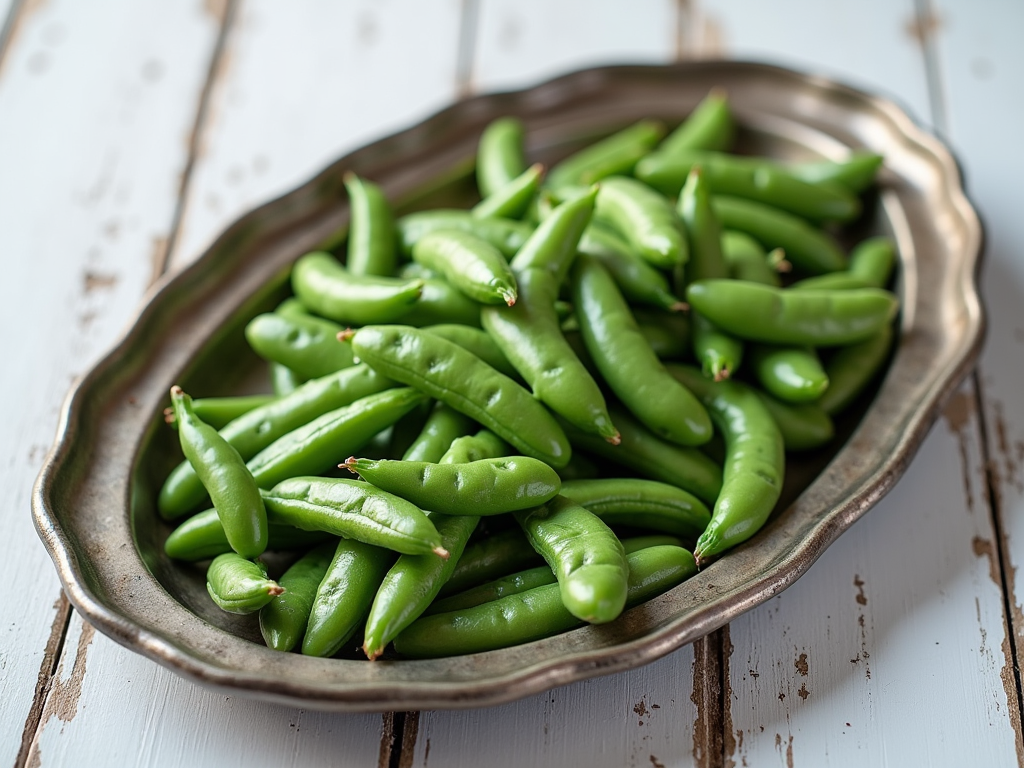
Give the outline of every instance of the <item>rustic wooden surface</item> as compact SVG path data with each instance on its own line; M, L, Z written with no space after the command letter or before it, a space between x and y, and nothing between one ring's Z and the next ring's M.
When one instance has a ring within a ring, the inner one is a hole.
M1019 654L1024 648L1017 563L1024 559L1024 361L1024 256L1024 220L1017 211L1024 160L1014 140L1022 122L1024 6L1014 2L916 1L601 0L346 0L216 0L164 3L154 0L0 0L0 249L10 289L0 313L8 332L0 414L2 514L9 546L3 561L5 633L0 650L0 764L20 766L433 766L1008 765L1021 762ZM827 75L893 97L953 146L986 225L988 246L982 281L991 326L978 373L959 390L897 488L838 541L795 586L711 636L642 669L572 685L508 705L476 711L338 715L290 709L203 690L97 634L69 609L27 514L31 484L52 438L63 394L129 323L147 284L188 263L238 214L300 182L338 154L417 120L465 93L520 87L581 66L629 61L660 62L704 56L765 60Z

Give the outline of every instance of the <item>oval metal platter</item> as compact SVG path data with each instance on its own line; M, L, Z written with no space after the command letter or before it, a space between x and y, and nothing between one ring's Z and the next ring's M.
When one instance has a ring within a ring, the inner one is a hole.
M637 667L707 634L791 585L829 545L897 482L950 394L976 361L984 320L974 281L983 237L977 216L963 193L959 171L949 151L891 102L830 81L766 65L735 62L703 62L666 66L621 66L580 71L523 91L464 100L407 130L373 143L335 162L302 187L249 213L233 224L193 266L157 285L147 297L136 321L109 355L76 385L66 400L58 434L32 495L35 524L76 610L113 639L201 684L297 706L354 711L460 708L498 704L581 679ZM714 87L726 89L741 125L740 150L787 159L840 158L852 148L867 148L886 156L881 179L856 237L887 231L896 239L901 259L897 288L902 302L900 342L875 396L838 427L837 448L793 463L782 502L763 531L680 586L602 626L586 627L523 647L430 661L322 659L271 651L262 645L254 619L224 614L207 599L201 570L172 563L162 552L169 528L154 511L156 492L178 455L175 436L161 421L169 387L176 382L198 395L226 394L250 387L261 366L242 342L244 322L286 296L288 267L302 253L340 238L349 215L341 176L349 169L378 182L401 211L472 202L472 162L479 134L490 120L516 114L526 123L528 159L550 163L581 145L647 116L677 123Z

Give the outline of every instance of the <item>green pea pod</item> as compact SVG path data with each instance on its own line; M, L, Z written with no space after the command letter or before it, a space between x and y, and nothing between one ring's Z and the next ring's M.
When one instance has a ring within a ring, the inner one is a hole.
M614 620L621 612L625 604L628 582L628 568L621 543L612 531L596 516L564 496L557 496L548 503L535 509L514 513L534 549L544 558L558 579L562 602L572 615L586 622L598 624Z
M246 338L253 350L264 359L284 365L304 379L318 378L354 365L351 348L338 342L337 335L344 328L333 322L312 316L302 317L288 317L273 313L267 313L258 316L248 323L245 330Z
M517 297L516 280L504 257L499 250L486 241L470 233L457 230L437 230L426 235L417 242L412 253L414 261L443 274L449 282L470 298L482 304L514 304Z
M428 278L423 281L423 288L419 298L413 305L411 309L399 319L402 324L418 327L453 323L476 327L480 326L480 304L468 297L444 279Z
M578 251L598 261L607 269L628 301L633 304L642 304L674 312L681 310L686 305L672 292L667 280L658 270L632 253L628 244L612 231L593 221L583 233L578 246Z
M734 279L759 283L775 287L781 287L781 281L777 270L769 263L764 248L755 240L747 234L731 230L722 231L721 245L723 257L729 269L729 276Z
M524 138L524 126L519 119L512 117L502 117L492 122L484 129L479 142L477 157L477 181L481 196L486 197L494 194L522 174L526 167L523 148Z
M445 558L448 554L441 544L441 539L434 525L416 505L364 482L340 478L294 477L279 483L262 495L270 517L276 523L289 525L306 530L318 530L410 555L433 554Z
M649 152L665 136L666 128L661 122L653 120L642 120L630 126L588 146L561 161L552 168L547 181L548 186L556 189L568 185L589 185L613 175L630 174L637 162Z
M193 562L212 558L224 553L232 551L223 527L217 515L216 509L212 508L192 516L177 527L167 538L163 549L169 558ZM268 550L304 549L322 542L329 537L321 532L304 531L293 527L268 523Z
M561 483L557 474L546 463L527 457L513 456L465 463L435 464L427 462L377 461L352 457L345 462L345 467L359 474L361 478L377 487L408 500L423 509L449 515L466 515L489 516L525 509L545 503L558 493Z
M441 536L443 545L450 553L448 560L405 555L401 556L385 577L374 599L365 629L363 651L371 661L376 659L395 636L425 611L451 576L479 520L477 516L454 516L432 513L431 518ZM440 464L454 463L464 455L466 449L453 445L442 458ZM488 437L481 434L468 440L475 442L475 449L488 451ZM494 440L492 447L498 452L504 447L500 442Z
M410 254L417 241L430 232L441 229L449 230L454 229L470 232L497 247L505 256L510 258L516 254L532 233L534 228L530 223L496 217L475 217L468 211L453 209L438 209L409 214L400 218L397 223L400 241L400 246L404 253Z
M443 464L461 464L505 456L511 453L509 444L487 429L482 429L474 434L455 438L439 462Z
M693 495L675 486L651 480L630 478L608 478L604 479L570 481L563 483L561 493L596 515L610 525L626 525L648 528L694 539L703 532L710 521L710 513L705 505Z
M192 403L196 416L205 423L219 430L232 421L254 409L266 405L275 399L276 395L249 395L245 396L213 397L194 399ZM165 420L169 419L174 427L173 408L166 408L164 412Z
M681 151L671 154L655 153L638 162L635 173L636 177L666 195L673 196L678 195L688 174L697 166L701 169L712 192L764 203L812 221L850 221L860 214L860 203L855 195L842 186L825 182L813 183L803 180L771 161L707 151Z
M829 380L814 349L809 347L786 347L758 345L753 348L753 368L758 380L766 391L782 401L796 404L817 401L829 386Z
M693 111L658 147L658 153L671 153L696 150L728 150L733 143L736 131L735 122L724 91L712 90L697 106Z
M349 239L345 266L352 275L389 277L394 275L397 263L394 217L386 198L379 186L350 172L345 174L343 180L349 195L351 216Z
M830 381L829 387L819 402L820 407L831 416L837 415L849 407L876 376L888 358L894 339L894 331L892 326L886 326L875 335L857 344L845 347L837 351L829 360L825 369Z
M687 290L687 298L691 306L729 333L741 338L775 344L818 346L836 346L854 343L871 337L891 322L898 309L898 301L894 295L881 289L867 289L840 291L786 291L758 284L729 280L710 280L692 283Z
M693 369L682 366L672 366L671 371L701 398L725 439L726 453L722 490L715 503L711 521L698 540L694 552L698 566L754 535L765 523L781 494L785 463L783 439L772 417L753 390L740 382L731 381L718 383L710 382Z
M541 165L535 164L521 174L486 197L471 209L471 214L478 218L497 217L517 219L523 215L536 195L545 168Z
M471 352L492 367L511 378L518 378L519 374L511 364L489 334L480 329L458 324L441 324L422 328L427 332L446 339Z
M244 558L253 558L263 553L267 545L267 517L256 483L237 450L214 429L197 418L192 410L190 398L179 386L171 387L170 394L177 424L180 444L186 459L195 471L200 482L209 494L232 549Z
M337 544L333 558L313 600L305 635L302 641L302 654L324 658L333 656L354 634L369 612L374 597L389 568L393 565L395 558L391 551L356 541L342 539Z
M508 359L530 386L534 397L579 428L613 442L617 440L617 431L608 414L604 397L598 385L561 331L554 305L559 286L552 274L543 268L529 268L517 271L520 299L513 308L484 308L481 316L485 329Z
M349 404L362 398L395 387L396 383L378 374L365 365L358 365L303 384L292 393L256 408L231 422L220 430L221 436L234 447L245 460L250 459L276 440L327 412ZM187 460L173 470L162 487L158 501L158 508L162 517L172 519L189 512L203 502L207 492Z
M270 371L273 391L276 397L282 397L291 394L301 387L304 382L300 376L285 365L277 363L270 363Z
M895 247L891 239L887 237L876 237L864 241L857 245L851 253L849 270L851 274L862 279L871 287L884 288L889 283L896 261Z
M527 541L520 529L516 528L492 535L468 545L450 577L439 592L439 597L446 597L491 580L543 562L540 556ZM544 567L550 572L550 568Z
M495 370L474 355L449 341L406 326L367 326L356 332L352 339L353 349L360 358L385 375L413 386L467 415L490 429L522 453L542 460L557 468L564 465L569 457L570 449L563 431L546 410L530 394L511 379Z
M298 298L292 296L282 301L274 310L274 313L283 317L298 318L308 317L312 316L308 310Z
M319 315L347 325L357 325L395 321L407 314L423 290L423 281L352 274L329 253L313 252L302 257L295 263L292 273L292 287L299 300Z
M856 150L850 154L848 158L842 161L815 161L795 164L789 167L790 172L796 176L812 183L819 183L823 182L840 184L855 194L859 194L867 189L874 181L884 158L880 155L862 150Z
M443 599L436 600L422 615L428 615L466 609L538 587L557 583L556 577L550 567L543 565L496 579ZM632 553L655 546L681 546L681 542L677 537L665 535L651 535L622 539L623 549L628 557Z
M559 585L550 584L507 596L471 608L428 616L413 623L395 639L395 649L403 655L415 658L439 657L482 652L529 642L579 626L583 623L563 605ZM638 605L672 588L696 572L693 555L681 547L659 546L641 550L626 557L628 579L625 603L627 607Z
M566 429L573 445L626 467L648 478L674 485L692 493L706 503L714 503L722 486L722 469L698 449L675 445L660 439L623 411L612 409L612 415L620 429L621 444L614 446L570 427Z
M260 610L259 621L261 633L268 647L274 650L287 652L293 649L299 642L304 634L317 590L329 567L336 545L329 543L316 548L297 560L278 580L285 593L274 597Z
M729 269L722 252L720 225L711 206L709 186L701 169L695 168L689 172L678 203L679 213L686 226L691 256L686 275L689 282L707 279L720 279L729 277ZM729 378L741 365L744 348L741 341L724 332L699 312L693 311L691 320L693 350L705 376L717 381Z
M221 609L231 613L242 614L256 613L274 597L283 593L284 589L274 581L268 578L265 566L261 562L249 560L231 551L214 558L207 571L207 590L212 599Z
M399 388L376 393L324 414L279 438L250 459L247 465L260 488L270 488L289 478L323 472L361 448L377 434L391 425L426 398L423 394L412 388Z
M826 233L817 229L799 217L762 203L716 194L711 203L724 228L741 231L755 238L766 248L782 248L794 267L810 275L841 271L847 267L846 257L837 243Z
M688 247L681 222L668 201L658 193L637 180L625 177L614 176L603 180L597 197L594 215L597 220L607 224L626 239L635 253L656 267L669 269L688 261Z
M832 420L819 403L792 404L783 402L762 392L757 391L758 396L772 416L782 436L786 451L803 451L818 448L828 443L834 436L834 428Z
M558 205L552 212L537 228L517 252L510 265L516 274L532 269L541 269L551 274L556 285L560 285L565 278L576 255L579 242L592 217L599 191L595 188L586 190L582 195Z
M470 432L474 424L472 420L442 403L438 403L434 407L419 435L405 452L402 457L404 461L439 461L455 439Z
M600 264L585 257L579 257L574 269L572 282L573 302L580 320L581 332L588 351L598 367L606 383L633 414L650 429L663 438L684 445L700 445L711 438L711 423L704 409L688 390L673 379L646 343L627 305L610 275Z

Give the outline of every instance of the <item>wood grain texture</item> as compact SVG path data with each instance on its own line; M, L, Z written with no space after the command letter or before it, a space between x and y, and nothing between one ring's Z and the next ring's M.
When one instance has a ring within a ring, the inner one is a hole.
M8 362L0 371L0 388L9 404L0 414L0 480L6 490L0 502L7 554L0 567L5 587L2 599L5 618L0 664L0 762L14 765L36 694L37 681L50 675L53 633L60 642L65 622L57 576L33 529L29 514L30 489L53 437L61 401L73 378L86 370L131 318L137 303L152 277L151 256L166 236L176 198L176 181L185 163L185 142L218 24L198 4L106 0L102 5L53 0L47 3L25 2L11 35L0 73L0 242L8 292L0 312L0 322L9 330L4 347Z
M890 495L838 541L792 589L731 624L730 685L725 764L898 765L908 764L959 765L986 759L1005 765L1014 759L1016 700L1002 684L1007 662L1002 594L992 546L993 537L973 387L968 383L947 406L944 425L935 428L909 471ZM710 1L705 8L727 53L738 58L763 58L825 74L892 96L927 124L941 124L934 108L935 73L927 71L915 5L872 3L841 7L808 2L786 2L770 7Z
M300 766L304 768L333 768L340 766L376 766L382 723L379 715L340 715L277 706L207 690L177 676L94 632L76 615L70 628L59 678L65 682L51 693L47 706L47 726L40 731L33 751L39 765L210 768L252 768L256 766Z
M301 181L343 151L419 118L425 110L440 106L455 93L459 3L429 9L407 2L345 4L244 2L236 9L221 65L216 69L204 121L191 145L199 147L188 182L173 265L181 266L191 238L213 237L243 210ZM34 748L44 764L183 766L280 766L391 765L399 756L405 719L309 712L206 691L99 635L88 645L88 669L74 695L74 706L50 695ZM81 620L74 618L61 662L64 669L75 668ZM212 196L225 201L224 208L201 205ZM177 106L195 112L195 99ZM394 720L395 734L381 731ZM78 713L66 720L55 712Z
M986 555L1001 556L1018 666L1024 647L1024 583L1018 566L1024 561L1024 375L1024 254L1024 226L1017 203L1019 180L1024 172L1024 159L1018 149L1018 129L1024 118L1024 103L1008 94L1018 92L1024 72L1024 53L1013 30L1024 28L1024 6L1010 2L989 3L980 9L963 2L936 2L928 7L928 23L920 25L928 44L934 48L945 110L944 130L965 169L968 193L981 212L986 232L986 253L981 283L990 325L979 368L991 488L1002 535L997 548L986 548ZM1003 682L1009 693L1020 689L1020 674L1006 665ZM1014 722L1017 732L1018 761L1024 764L1019 716Z
M470 88L476 92L518 88L580 68L605 64L667 62L677 55L678 4L667 0L633 3L623 0L595 3L584 0L565 0L555 3L544 0L487 0L481 4Z
M415 122L448 103L456 94L456 67L461 5L458 0L424 3L413 0L361 0L336 4L306 0L284 4L270 0L244 0L240 6L199 141L199 154L184 204L180 233L173 248L172 265L176 269L193 260L227 224L252 207L294 187L345 152Z

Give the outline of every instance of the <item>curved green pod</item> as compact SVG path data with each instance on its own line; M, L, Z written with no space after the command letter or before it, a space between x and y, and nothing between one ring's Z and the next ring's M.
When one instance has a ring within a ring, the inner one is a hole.
M251 348L263 359L286 366L304 379L318 378L352 366L354 362L351 348L339 342L337 336L344 328L336 323L312 316L285 316L275 313L265 313L256 317L247 324L244 333Z
M209 559L232 550L214 507L196 514L184 521L169 535L164 544L165 555L174 559L194 562ZM304 549L322 542L330 536L322 532L301 530L289 525L280 525L268 522L268 550Z
M470 233L457 230L437 230L426 235L417 242L412 251L413 260L429 269L442 273L446 279L468 297L482 304L514 304L517 297L516 279L505 258L498 249L486 241Z
M524 138L524 127L522 121L517 118L508 116L494 120L482 131L477 152L477 183L482 197L487 197L496 193L523 173L526 167L523 148Z
M613 176L602 181L597 197L594 217L610 226L627 240L635 253L657 267L669 269L686 263L689 257L688 248L681 222L668 200L641 182L627 177Z
M436 464L428 462L419 462L361 459L353 456L344 463L346 467L374 486L408 500L423 509L449 515L465 515L488 516L516 511L544 504L558 493L561 483L557 473L542 461L522 456L509 456L463 463Z
M563 496L557 496L545 505L514 515L534 549L545 559L557 578L562 602L572 615L589 623L605 623L616 618L624 608L628 585L628 568L621 542L604 522L575 502Z
M293 392L253 409L222 428L220 433L246 461L283 436L324 414L378 392L395 387L397 383L378 374L365 365L357 365L302 384ZM170 474L161 489L158 500L158 510L164 519L173 519L191 511L203 502L206 492L188 461L177 466Z
M276 596L285 592L277 582L268 578L266 568L261 562L247 559L231 551L214 558L207 571L207 592L220 609L231 613L242 614L255 613Z
M352 479L299 476L282 481L263 494L269 517L276 523L289 525L306 530L322 531L406 554L447 556L435 527L421 509L411 502L381 490L367 483Z
M785 465L784 446L782 436L772 417L753 390L740 382L710 382L694 369L683 366L671 366L671 372L690 387L703 401L725 440L726 452L722 489L715 503L711 521L698 540L694 552L697 564L702 565L717 555L751 537L763 526L781 494Z
M712 89L683 122L661 142L657 151L661 153L672 154L678 152L698 150L716 150L723 151L731 148L736 132L736 123L724 91Z
M350 205L350 226L345 267L354 276L380 276L389 277L394 275L397 264L397 253L394 217L387 200L379 186L350 172L345 174L343 181L349 195Z
M562 604L559 585L549 584L466 609L423 617L411 625L395 639L395 648L400 654L415 658L430 658L482 652L529 642L579 626L583 623ZM657 546L638 551L625 557L628 568L625 607L632 607L653 598L678 584L697 572L693 557L687 550L673 546Z
M187 461L193 468L200 482L209 494L232 549L244 558L255 558L266 550L268 536L267 515L256 482L239 453L220 433L197 418L192 410L190 397L178 386L173 386L170 391L180 445Z
M385 375L411 385L467 415L494 432L524 454L540 459L557 468L567 463L571 449L563 431L548 412L525 389L472 354L451 342L407 326L365 326L352 337L353 349L361 359Z
M710 520L710 513L705 504L691 494L674 485L646 479L628 478L604 478L563 482L561 493L595 514L610 525L627 525L653 529L676 535L695 538L703 532Z
M330 253L314 252L301 257L295 264L292 273L292 289L301 302L319 315L346 325L357 325L396 321L408 312L418 299L423 289L423 281L353 274L346 269Z
M687 290L687 298L691 305L723 329L741 338L773 344L819 346L839 346L866 340L889 324L898 310L898 300L892 293L880 289L787 291L759 284L730 280L706 280L691 284Z
M305 656L332 657L355 633L368 614L375 595L388 570L396 560L392 551L352 540L342 539L337 544L333 557L313 599L301 650Z
M544 170L543 165L535 164L518 176L492 192L471 209L471 215L478 218L498 217L518 220L527 210L537 193Z
M819 399L829 386L829 379L814 348L808 347L797 347L762 345L755 345L752 355L752 367L761 385L768 393L785 402L797 404L813 402Z
M448 230L454 229L469 232L494 245L508 258L514 256L533 232L534 228L531 224L515 220L496 217L477 217L468 211L457 209L438 209L407 214L397 221L401 250L410 255L417 241L430 232L443 229Z
M326 574L336 546L330 543L315 548L301 557L284 572L278 581L284 592L274 597L260 610L259 617L260 631L268 647L275 650L286 652L292 650L303 637L318 587Z
M279 438L249 460L247 466L260 488L270 488L289 478L320 473L336 465L371 440L374 436L394 423L426 398L422 393L412 388L398 388L376 393L324 414Z
M841 271L847 268L847 258L838 244L830 235L816 228L801 218L764 203L716 194L712 199L712 205L723 227L743 232L753 237L768 249L783 248L787 258L795 268L809 275Z
M665 126L659 121L649 119L640 121L605 138L595 142L559 162L550 170L546 185L555 189L568 185L590 185L609 176L630 174L637 162L653 149L665 134Z

